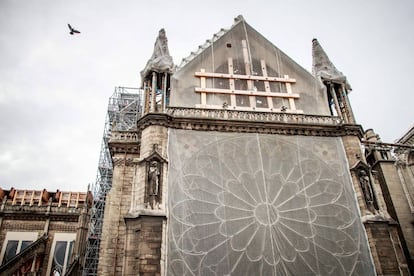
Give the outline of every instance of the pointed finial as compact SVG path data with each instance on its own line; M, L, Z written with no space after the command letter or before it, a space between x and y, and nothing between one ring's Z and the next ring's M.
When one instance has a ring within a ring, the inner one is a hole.
M234 18L234 23L236 23L240 21L243 21L244 19L242 15L238 15L238 16Z
M158 36L154 45L154 50L152 55L143 71L140 73L143 78L151 71L162 72L169 72L173 70L174 66L172 58L169 52L168 45L168 40L166 36L165 29L163 28L159 30Z
M315 37L312 41L312 54L313 60L312 67L312 71L315 77L319 78L323 81L326 80L338 83L344 83L347 89L351 90L349 83L348 83L344 74L338 70L330 60L328 56Z
M315 37L312 41L312 48L313 66L313 70L312 70L315 75L319 72L324 70L337 71L337 70L321 46L316 38Z

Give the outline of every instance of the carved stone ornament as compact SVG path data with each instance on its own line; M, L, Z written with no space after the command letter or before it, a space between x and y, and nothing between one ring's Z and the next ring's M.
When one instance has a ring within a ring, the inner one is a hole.
M145 207L153 209L158 208L162 200L163 180L163 171L164 163L168 162L162 157L158 151L158 144L154 144L152 153L140 162L145 163L146 172L145 185L145 198L144 196Z
M144 77L151 71L160 72L170 72L173 70L174 66L172 58L170 55L168 47L168 40L164 29L160 29L158 36L154 45L154 51L152 57L148 61L144 69L141 73L141 76Z
M151 196L158 197L160 178L160 170L159 165L161 164L157 161L152 161L149 163L148 176L148 194L151 198Z
M367 173L364 169L361 169L359 172L358 177L359 175L359 182L361 186L364 196L366 202L369 206L373 205L374 201L374 196L370 179Z
M366 164L361 161L355 166L354 166L352 170L354 171L358 179L359 185L360 185L366 206L369 211L375 214L379 209L378 203L377 203L372 181L370 175L370 167Z
M116 157L112 158L113 167L120 166L134 166L134 160L135 159L131 158Z
M350 135L359 137L363 136L362 127L358 125L343 124L339 118L330 116L322 116L298 114L291 114L237 111L188 108L174 108L170 107L166 109L166 113L149 113L139 119L137 123L137 127L139 132L149 126L154 125L177 129L230 132L247 133L277 134L288 135L319 136L345 136Z

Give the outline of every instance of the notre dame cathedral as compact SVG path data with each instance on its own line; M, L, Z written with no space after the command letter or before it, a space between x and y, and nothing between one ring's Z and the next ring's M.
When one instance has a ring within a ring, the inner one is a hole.
M142 115L137 121L135 129L127 131L112 131L109 143L113 166L112 188L107 195L97 275L386 275L410 275L413 271L414 238L413 215L414 175L413 129L394 144L382 142L372 129L365 130L355 120L348 96L351 90L348 80L332 63L316 39L312 41L313 65L312 73L303 68L238 16L229 30L222 30L183 61L179 66L175 66L170 55L165 31L161 29L156 40L153 54L141 72L144 95Z

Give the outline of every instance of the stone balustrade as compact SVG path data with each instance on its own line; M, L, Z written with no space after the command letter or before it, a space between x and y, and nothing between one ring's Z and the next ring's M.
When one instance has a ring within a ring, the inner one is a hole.
M125 142L137 142L138 140L138 135L136 131L136 130L132 131L112 131L110 135L110 141Z
M285 113L255 112L230 110L222 109L224 110L209 109L168 107L165 113L173 117L199 118L203 118L223 120L255 121L258 122L274 122L290 124L300 124L323 125L327 125L334 126L342 124L342 119L336 116L307 115L303 114Z

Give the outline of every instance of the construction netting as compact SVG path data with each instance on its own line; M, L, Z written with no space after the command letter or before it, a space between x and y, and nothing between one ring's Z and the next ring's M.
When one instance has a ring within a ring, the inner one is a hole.
M221 30L189 56L185 58L172 77L171 96L170 105L178 107L194 107L217 108L224 106L230 109L243 110L259 110L275 112L281 111L319 115L330 115L326 95L317 81L310 72L304 69L243 20L239 19L229 30ZM202 94L206 90L205 101ZM291 93L292 98L284 97ZM275 80L276 77L283 80ZM289 81L283 81L285 77Z
M363 225L360 216L341 139L333 137L313 137L209 132L169 129L169 153L168 202L169 214L167 268L167 275L371 275L375 274Z

